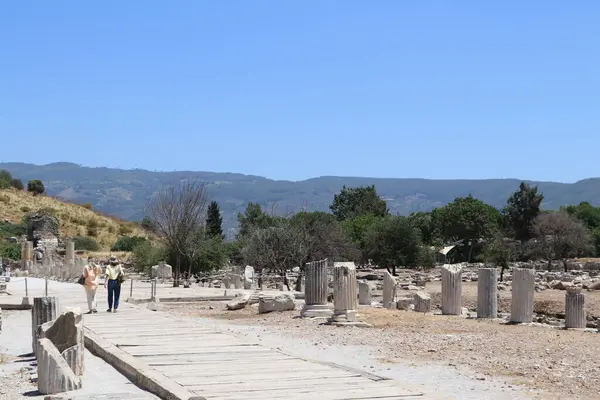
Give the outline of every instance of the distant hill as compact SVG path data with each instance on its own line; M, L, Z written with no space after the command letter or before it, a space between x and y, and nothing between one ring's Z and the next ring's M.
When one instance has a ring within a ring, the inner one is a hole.
M304 208L313 211L328 211L333 197L344 185L352 187L374 184L379 194L385 198L392 213L406 215L416 211L428 211L452 201L457 197L471 194L489 204L499 208L504 206L509 195L517 189L521 180L514 179L464 180L390 179L324 176L296 182L271 180L263 177L231 173L199 172L192 171L160 172L84 167L70 163L55 163L42 166L22 163L0 163L0 169L6 169L26 183L29 179L41 179L44 183L48 193L74 203L90 203L94 209L128 220L139 220L145 216L144 208L149 198L163 185L174 183L184 179L200 180L206 182L210 196L220 204L226 229L231 233L237 226L236 216L238 212L243 212L248 202L256 202L271 210L273 206L278 214L286 214L296 212ZM563 205L587 201L596 206L600 206L600 178L590 178L571 184L551 182L534 182L546 196L542 207L548 209L556 209Z

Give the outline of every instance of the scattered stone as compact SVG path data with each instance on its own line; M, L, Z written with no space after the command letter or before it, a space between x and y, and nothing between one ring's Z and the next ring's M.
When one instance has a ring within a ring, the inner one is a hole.
M261 295L259 299L258 306L258 312L262 314L263 313L267 313L275 311L290 311L295 309L295 298L293 294L289 293L283 293L275 295Z
M396 303L397 307L397 309L402 310L409 310L414 302L414 297L408 296L403 296L398 299Z
M83 315L79 309L74 309L63 312L57 319L38 326L37 335L38 338L44 338L50 340L59 353L65 360L75 375L79 376L83 375L84 369L84 355L85 351L84 342ZM39 348L35 356L39 358Z
M383 307L389 309L397 308L394 302L395 293L396 289L396 281L394 277L388 271L384 271L383 288Z
M250 294L242 294L233 298L233 299L226 304L226 309L229 310L237 310L245 308L248 304L250 299Z

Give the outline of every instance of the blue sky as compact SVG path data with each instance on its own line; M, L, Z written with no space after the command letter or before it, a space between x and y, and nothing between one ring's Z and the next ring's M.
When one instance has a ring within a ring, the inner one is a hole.
M157 170L200 170L243 173L295 180L324 175L387 177L462 178L516 178L570 182L600 174L600 23L600 3L589 1L400 1L396 0L226 1L24 1L0 1L0 161L20 161L41 164L64 160L86 165Z

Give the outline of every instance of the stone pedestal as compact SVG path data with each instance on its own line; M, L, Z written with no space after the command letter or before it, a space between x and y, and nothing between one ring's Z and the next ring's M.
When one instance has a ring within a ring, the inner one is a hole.
M360 281L359 283L358 281L358 291L359 305L369 305L369 307L372 303L372 295L371 288L367 282Z
M328 260L324 260L311 262L306 264L305 269L306 280L305 287L305 304L300 313L301 317L318 318L328 318L332 315L332 311L327 302L328 286L328 279L327 270Z
M37 381L38 391L43 394L54 394L72 391L81 389L82 385L81 378L75 374L58 350L49 339L42 338L39 342L40 348L37 363L38 379Z
M568 328L581 329L586 328L587 323L585 309L584 310L585 297L580 288L571 288L567 290L565 301L565 327Z
M497 288L498 272L496 268L480 268L478 271L478 281L477 304L477 318L497 318L498 310L498 293Z
M40 325L58 318L59 305L59 301L58 297L35 297L32 312L32 345L33 353L36 354L37 346L37 332Z
M426 313L431 311L431 299L429 294L424 292L418 292L414 294L414 310L417 312L421 312Z
M462 295L462 280L461 267L453 265L444 265L441 270L442 285L441 286L442 295L441 302L442 314L447 315L461 315L462 311L461 299Z
M389 309L396 309L396 303L394 302L396 287L396 281L394 277L388 271L384 271L383 288L383 307Z
M511 311L510 322L517 323L530 323L533 319L534 293L535 289L535 272L533 269L523 268L513 268L512 273L512 290Z
M82 376L84 372L84 354L85 352L84 339L83 316L79 308L73 308L62 313L57 319L45 323L39 326L37 332L38 344L40 339L49 339L56 348L61 356L67 363L76 376ZM36 359L40 359L40 349L38 345Z

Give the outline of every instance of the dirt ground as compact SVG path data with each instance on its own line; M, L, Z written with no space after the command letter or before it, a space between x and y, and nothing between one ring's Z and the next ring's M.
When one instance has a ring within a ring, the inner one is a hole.
M534 311L538 313L544 313L554 315L564 316L565 297L566 291L562 290L552 290L548 289L540 292L536 292L534 296ZM600 291L591 291L583 290L585 297L585 306L588 317L594 317L594 319L600 317ZM477 297L477 282L465 282L462 286L462 298L463 306L471 310L476 309ZM441 282L432 282L427 284L426 291L432 294L432 307L440 307L441 295ZM509 290L500 290L499 312L506 313L510 313L511 297L512 292Z
M380 351L382 363L408 362L438 362L451 366L466 366L483 375L506 378L510 382L548 393L543 398L600 399L600 360L593 355L600 339L597 333L565 330L545 327L506 325L497 320L491 321L367 307L360 307L361 319L371 324L373 328L355 328L345 329L323 325L319 321L298 319L298 311L266 314L258 314L255 305L236 311L226 311L223 302L163 304L166 311L182 315L225 319L232 323L247 325L259 325L274 334L317 342L326 345L369 345ZM536 294L539 304L559 313L564 312L564 291L546 291ZM463 295L466 303L475 302L476 285L464 284ZM595 293L588 297L592 313L600 314L600 298ZM430 293L436 293L436 285L427 288ZM511 296L509 291L501 296Z

